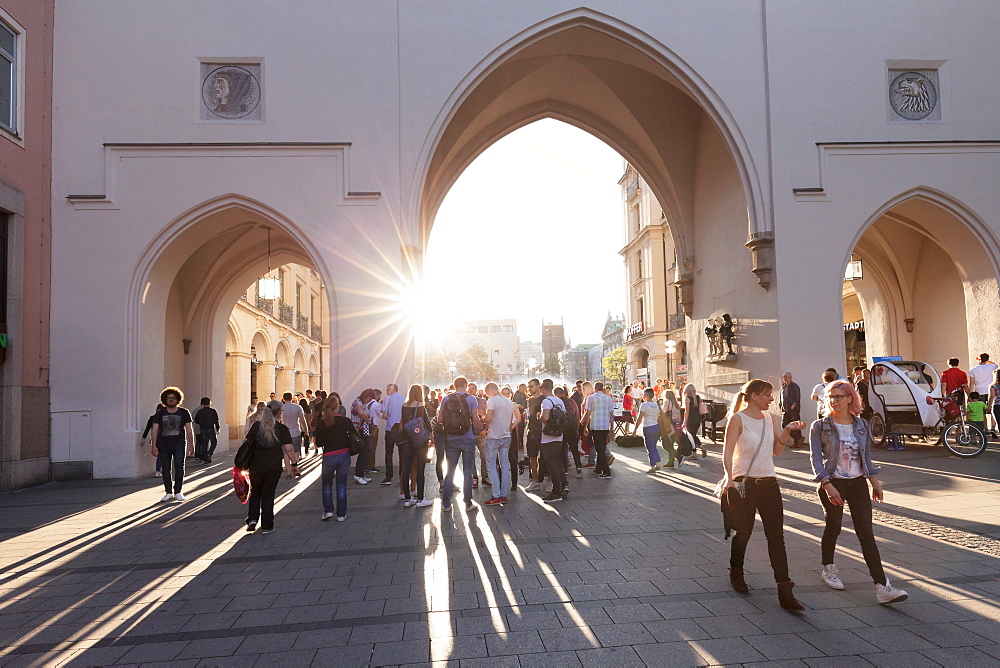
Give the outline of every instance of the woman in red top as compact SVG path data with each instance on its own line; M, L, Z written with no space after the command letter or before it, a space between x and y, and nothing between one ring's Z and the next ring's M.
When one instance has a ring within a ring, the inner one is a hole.
M627 418L627 424L634 424L633 405L633 399L630 392L630 387L626 385L623 390L622 403L623 412ZM625 430L626 434L628 434L628 430L626 425Z

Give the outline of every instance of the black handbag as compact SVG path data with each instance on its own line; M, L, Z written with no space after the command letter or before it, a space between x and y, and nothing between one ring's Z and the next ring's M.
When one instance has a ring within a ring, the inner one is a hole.
M358 456L364 449L364 442L361 436L353 424L347 433L348 437L349 456Z
M234 458L234 466L241 471L249 470L252 463L256 448L257 443L256 432L252 432L245 439L238 450Z

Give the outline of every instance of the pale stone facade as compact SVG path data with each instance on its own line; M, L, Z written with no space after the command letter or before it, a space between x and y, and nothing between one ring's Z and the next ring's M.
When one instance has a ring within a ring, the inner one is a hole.
M318 274L310 268L295 264L287 264L266 275L280 279L281 297L274 300L262 299L258 294L256 282L240 297L230 316L226 349L226 371L227 375L225 413L231 439L238 439L243 435L245 414L239 410L259 401L267 401L272 391L279 400L284 392L303 393L307 390L329 389L325 384L323 370L330 365L325 312L327 298Z
M660 378L674 380L685 378L687 339L685 317L680 300L681 290L673 284L677 271L677 258L669 221L664 211L646 183L635 169L626 162L625 172L619 182L623 197L623 217L626 243L620 252L624 260L628 310L628 318L624 328L624 339L630 362L629 379L652 385ZM676 342L676 352L668 355L665 348L668 340Z
M1000 21L993 1L885 3L735 3L725 0L643 2L546 0L511 4L426 0L398 3L306 3L291 12L283 3L177 0L123 12L119 1L58 2L55 21L52 190L51 412L88 415L90 449L80 456L70 446L83 427L52 440L60 461L90 460L96 476L135 475L141 466L135 443L150 405L165 384L179 384L191 395L226 395L226 339L229 316L244 289L267 267L263 228L272 228L275 262L313 266L327 287L326 314L333 351L323 382L348 397L372 383L417 381L410 323L424 252L437 209L459 175L491 142L523 125L546 116L574 124L608 143L636 168L665 212L678 262L673 276L688 318L689 377L708 395L725 400L749 376L777 380L784 369L807 379L825 366L844 366L843 275L852 252L863 255L867 277L856 285L870 348L933 361L992 350L1000 324L1000 206L994 180L1000 169L1000 88L986 84L1000 67L1000 51L993 48ZM703 331L722 313L732 314L736 334L733 358L714 359ZM259 71L258 92L246 78L206 85L202 64ZM444 305L442 320L462 319L461 304ZM202 109L226 100L222 118L207 119Z

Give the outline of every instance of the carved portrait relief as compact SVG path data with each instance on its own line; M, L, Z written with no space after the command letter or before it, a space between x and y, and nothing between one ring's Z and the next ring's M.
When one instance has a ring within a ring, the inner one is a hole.
M220 64L202 63L201 102L201 120L224 120L257 121L261 120L261 101L260 64Z
M890 71L891 79L888 92L890 108L896 116L895 120L913 121L924 120L940 120L940 114L938 107L938 95L936 81L936 71L931 72L906 71L902 72Z

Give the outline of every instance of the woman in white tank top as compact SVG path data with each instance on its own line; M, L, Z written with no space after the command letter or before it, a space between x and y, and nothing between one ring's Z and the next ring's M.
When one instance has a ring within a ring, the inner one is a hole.
M806 425L802 422L790 422L782 431L775 415L767 411L773 401L772 384L759 379L747 381L736 396L726 428L723 460L725 471L724 487L729 495L735 494L741 482L745 492L742 501L745 529L735 531L731 547L730 578L733 588L742 594L749 591L744 579L743 567L746 548L753 529L754 518L759 513L767 540L769 557L778 589L779 604L785 609L798 610L805 609L792 595L793 582L789 578L788 565L783 536L783 505L772 458L783 451L793 430L803 429Z

